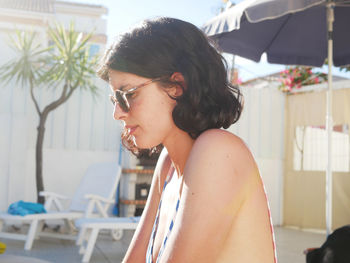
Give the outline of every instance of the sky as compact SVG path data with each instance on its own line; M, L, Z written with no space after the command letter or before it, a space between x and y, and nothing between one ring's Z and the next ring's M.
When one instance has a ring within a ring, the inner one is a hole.
M140 22L145 19L153 18L161 16L167 16L176 18L190 22L200 28L204 25L204 23L212 18L220 12L220 8L225 6L222 0L69 0L69 1L93 4L105 6L108 10L108 14L105 18L107 21L107 28L108 42L112 42L117 35L121 34ZM235 66L239 72L239 78L243 81L278 72L284 70L286 66L267 63L266 56L263 55L260 62L258 63L236 56L235 59ZM350 73L344 73L335 68L334 75L338 75L350 78ZM232 59L232 55L223 55L231 66ZM317 68L316 71L327 72L327 68ZM238 3L243 0L231 0L232 3Z

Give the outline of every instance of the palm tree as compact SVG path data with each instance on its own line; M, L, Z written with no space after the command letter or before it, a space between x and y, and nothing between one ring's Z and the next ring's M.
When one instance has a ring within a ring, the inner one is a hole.
M97 88L92 80L95 73L96 57L89 57L89 47L88 42L91 38L93 33L86 34L85 36L81 33L75 31L73 23L72 22L67 32L62 25L56 23L55 27L49 27L48 34L53 44L48 48L44 48L39 44L35 44L36 33L32 32L16 32L16 38L12 38L11 46L15 51L17 55L15 58L0 67L0 78L8 82L13 79L23 87L29 86L31 98L34 104L37 113L39 117L39 123L37 128L36 153L36 177L37 199L38 203L44 203L45 199L38 194L44 190L43 175L42 175L43 147L45 128L45 124L49 113L67 101L78 88L87 89L95 95L97 94ZM41 109L35 96L33 89L41 85L52 88L53 87L61 90L59 98L51 102Z

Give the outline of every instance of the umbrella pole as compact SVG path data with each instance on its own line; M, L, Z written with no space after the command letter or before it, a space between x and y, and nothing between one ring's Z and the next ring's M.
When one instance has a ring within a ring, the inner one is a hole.
M328 1L327 6L327 15L328 37L328 80L327 103L327 113L326 117L327 137L327 148L328 152L326 176L326 226L327 236L331 234L332 228L332 133L333 129L332 108L332 74L333 52L333 33L334 11L334 1Z

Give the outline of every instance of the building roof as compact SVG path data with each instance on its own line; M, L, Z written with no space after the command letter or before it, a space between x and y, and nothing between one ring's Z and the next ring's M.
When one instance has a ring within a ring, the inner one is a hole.
M62 4L68 6L92 8L105 8L101 5L96 5L92 4L80 3L68 1L45 0L0 0L0 8L2 8L20 10L32 12L51 13L55 13L55 5L58 4Z
M269 74L267 75L254 78L248 80L243 82L242 85L245 85L254 83L262 81L277 82L281 81L280 80L280 72L276 72L276 73ZM338 76L333 74L332 76L333 82L341 81L345 80L349 80L349 78L346 78L342 76Z
M104 8L104 6L100 5L85 3L79 3L72 1L56 1L56 3L58 3L68 5L74 6L78 6L82 7L81 6L93 8Z
M13 9L27 11L35 12L48 13L54 13L54 0L0 0L0 8Z

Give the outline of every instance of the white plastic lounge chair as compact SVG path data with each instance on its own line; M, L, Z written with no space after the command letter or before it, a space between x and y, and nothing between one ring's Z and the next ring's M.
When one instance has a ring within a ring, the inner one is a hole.
M140 217L117 217L113 218L82 218L75 221L76 226L81 229L84 229L84 231L80 233L76 243L80 246L79 254L83 254L82 263L88 263L90 259L100 230L111 230L114 239L120 239L122 236L122 230L131 229L136 229L137 226L140 219Z
M27 216L12 215L5 212L0 213L0 238L23 240L25 241L24 249L29 251L32 247L34 239L43 236L58 238L63 239L75 240L78 236L72 235L75 229L73 220L84 217L108 217L108 207L115 202L114 197L121 174L121 168L116 162L112 163L100 163L90 166L77 189L74 196L71 201L70 208L65 212L61 202L62 199L70 199L64 196L48 192L42 192L41 195L46 197L45 207L48 213L25 215ZM56 221L59 219L63 220L70 233L68 234L49 233L42 231L45 221L49 223L52 220ZM27 234L23 234L4 232L4 224L13 223L15 222L25 224L29 224L29 229ZM52 209L55 207L56 211Z

